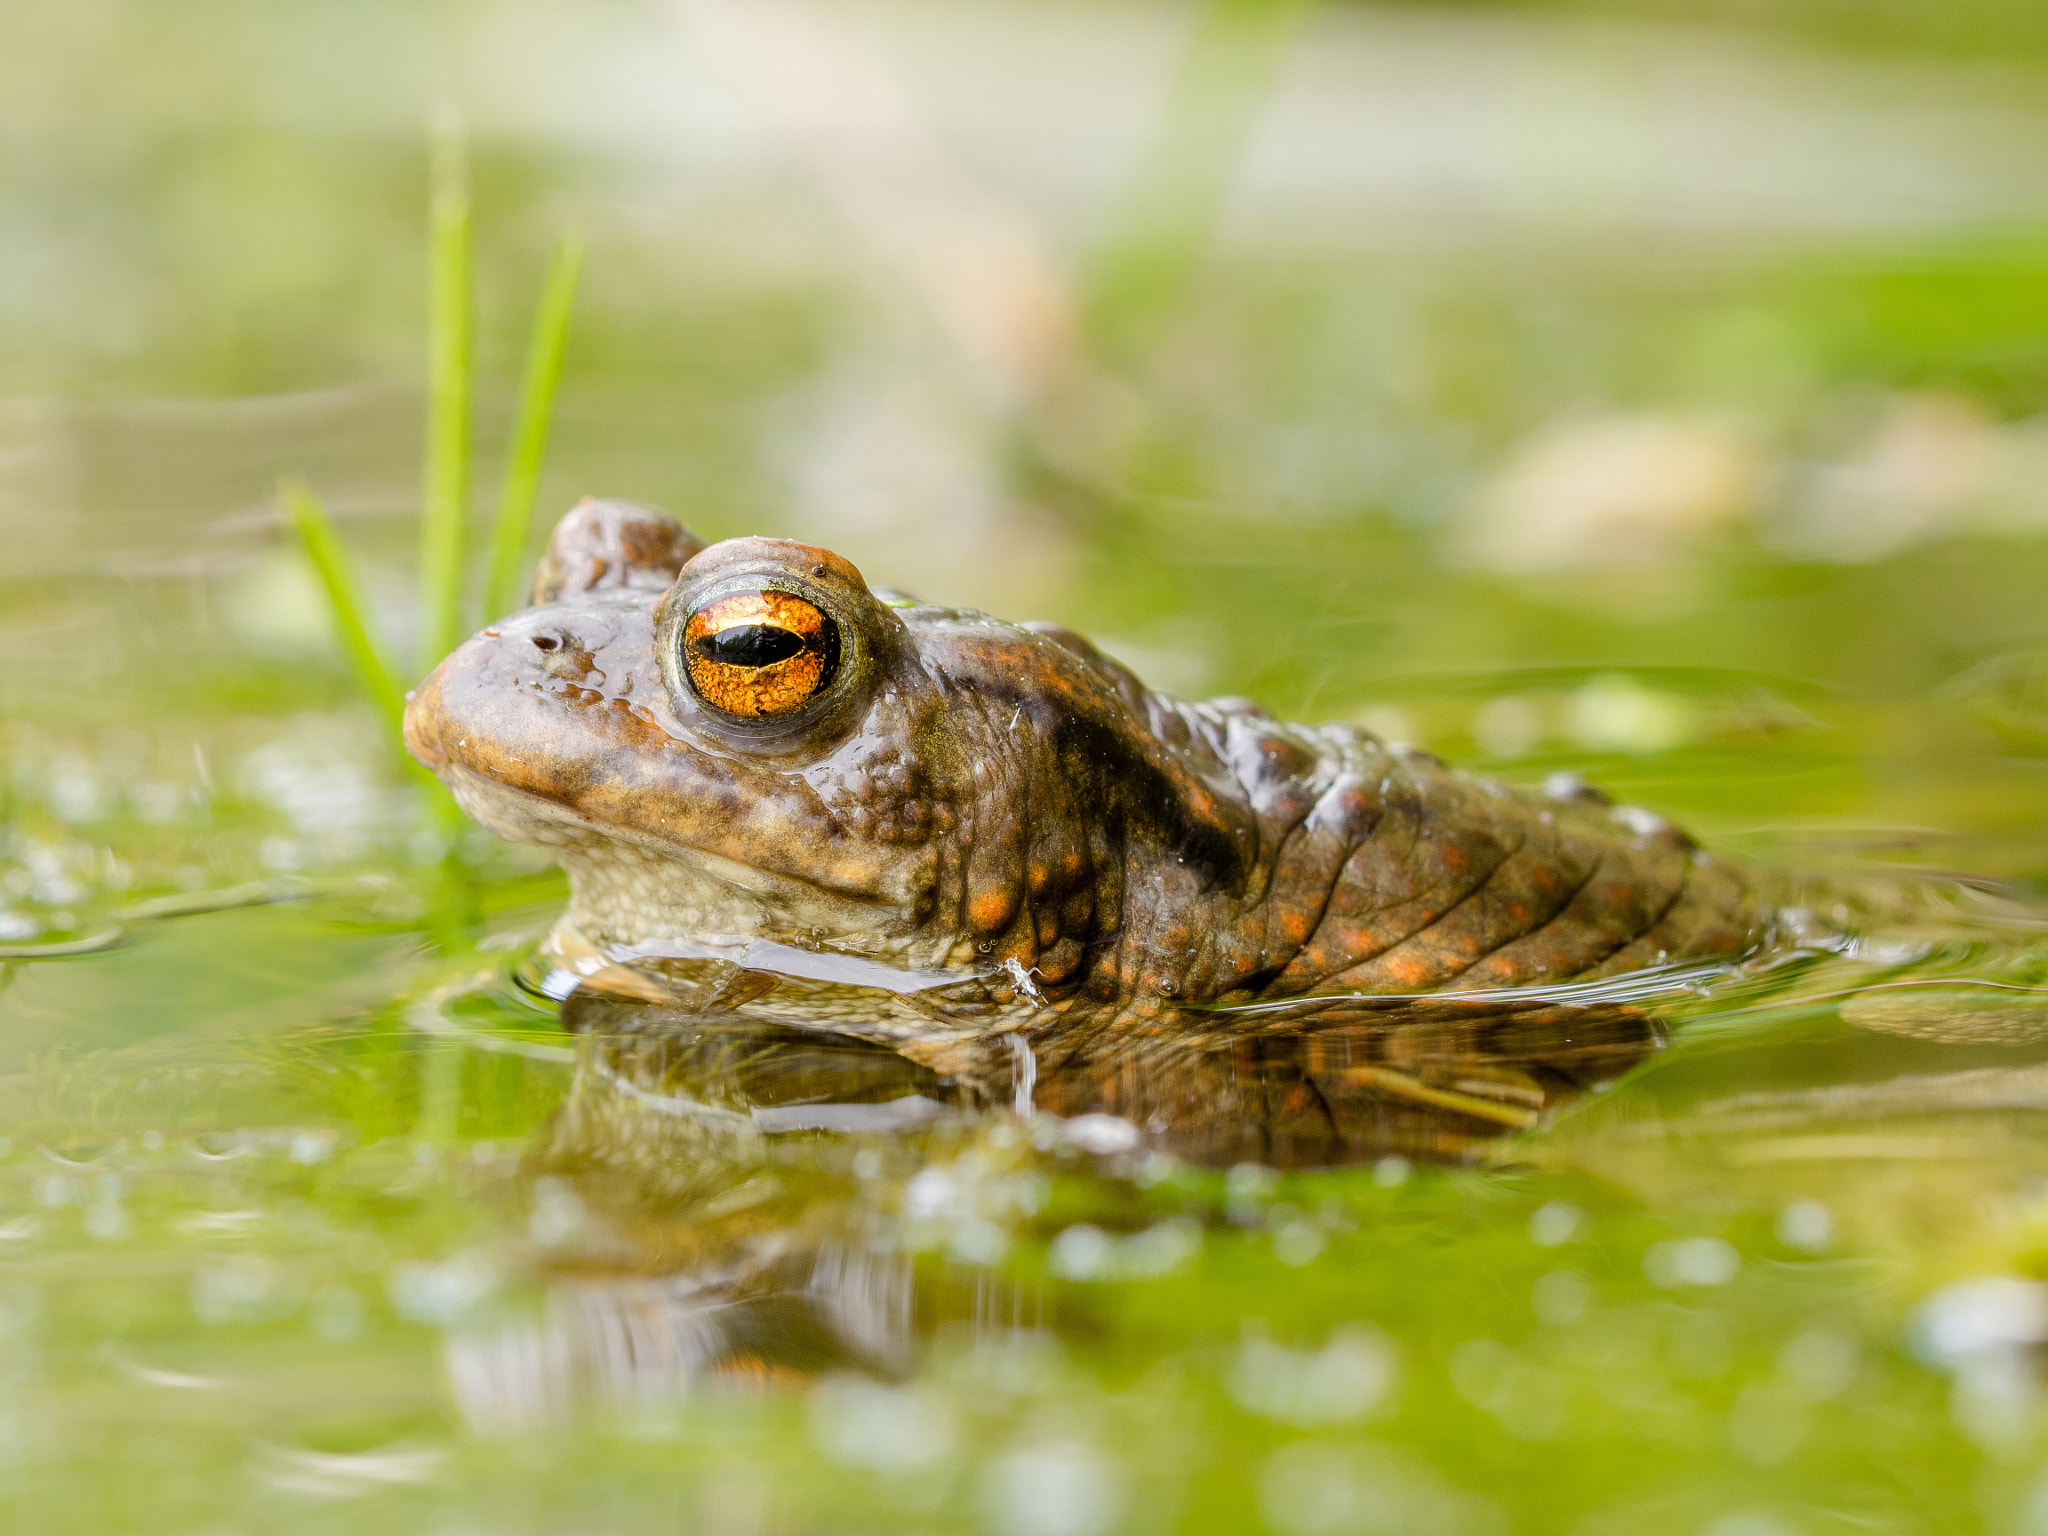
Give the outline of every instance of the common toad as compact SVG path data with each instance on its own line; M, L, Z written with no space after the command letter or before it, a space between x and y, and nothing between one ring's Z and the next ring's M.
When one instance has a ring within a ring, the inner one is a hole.
M907 1001L898 1035L933 1028L924 986L950 982L946 1018L977 1033L1072 1023L1156 1025L1184 1006L1332 994L1419 995L1610 975L1667 961L1736 954L1758 941L1767 911L1742 874L1663 822L1568 780L1539 795L1515 791L1344 723L1285 724L1242 698L1189 703L1154 692L1077 634L872 591L850 562L825 550L774 538L737 538L706 547L659 513L588 502L562 520L536 580L536 603L467 640L414 693L404 719L408 747L492 833L554 850L573 889L553 946L567 955L726 957L744 969L765 954L814 956L820 977L874 985Z

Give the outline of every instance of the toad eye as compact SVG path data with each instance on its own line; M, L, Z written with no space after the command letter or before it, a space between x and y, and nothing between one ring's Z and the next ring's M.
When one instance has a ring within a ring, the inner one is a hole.
M839 661L839 632L832 618L806 599L777 589L725 594L690 615L682 639L684 670L693 691L707 704L727 714L750 719L790 714L829 687Z

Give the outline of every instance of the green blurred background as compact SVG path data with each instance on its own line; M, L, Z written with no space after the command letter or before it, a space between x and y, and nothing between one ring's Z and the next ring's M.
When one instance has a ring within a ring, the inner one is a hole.
M1347 716L1524 774L1617 751L1623 784L1727 829L1850 804L1913 822L1917 755L2030 754L2042 740L2038 600L2048 569L2048 132L2040 8L2026 4L1144 4L86 4L0 16L0 507L9 634L46 663L0 680L10 717L60 733L146 724L179 698L207 714L223 689L260 713L347 701L317 597L273 505L279 475L308 475L360 551L393 654L411 654L410 523L419 503L428 120L452 111L469 129L477 216L480 518L548 248L565 227L590 240L542 503L544 518L586 492L652 501L713 537L753 531L809 538L924 596L1075 623L1172 691L1250 691L1283 712ZM1895 771L1766 783L1735 807L1646 769L1644 752L1800 736L1822 697L1847 710L1912 702L1911 718L1879 729ZM2016 792L2004 763L1981 789L1997 823Z
M427 119L452 108L474 140L483 458L502 435L545 251L565 226L591 241L542 506L594 492L653 501L712 535L773 531L829 543L877 578L943 598L1082 623L1166 688L1252 690L1286 711L1351 713L1416 675L1538 667L1722 668L1884 699L1920 695L1990 662L2006 694L2033 635L2048 503L2047 136L2039 7L2013 4L1364 6L1299 4L749 5L79 4L0 17L0 511L15 632L55 640L54 593L120 595L107 619L60 643L66 675L130 702L226 655L285 661L293 688L326 691L316 613L271 509L278 475L307 473L361 543L397 649L406 652L405 523L418 505ZM1537 714L1406 722L1462 750L1572 738L1565 703L1535 698Z

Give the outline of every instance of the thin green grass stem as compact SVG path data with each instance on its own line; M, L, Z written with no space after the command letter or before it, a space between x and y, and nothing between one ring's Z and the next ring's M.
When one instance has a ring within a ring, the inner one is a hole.
M502 491L490 541L483 609L486 620L508 612L520 603L519 580L532 526L553 412L562 372L567 336L583 252L582 238L573 232L563 235L554 249L526 352L515 430L508 452Z
M327 509L303 482L289 479L281 488L281 499L325 591L343 652L364 696L376 707L396 741L401 738L404 692L372 638L368 610L352 566Z
M424 673L452 649L467 631L462 604L468 512L472 362L471 335L471 217L463 141L459 128L447 122L437 126L434 146L429 279L429 393L424 498L419 554L420 624L418 669Z
M442 785L406 751L403 738L404 690L372 636L368 606L330 514L311 489L298 479L285 481L279 496L323 587L338 638L359 689L383 719L394 752L415 786L423 815L444 846L453 848L462 828L462 812Z

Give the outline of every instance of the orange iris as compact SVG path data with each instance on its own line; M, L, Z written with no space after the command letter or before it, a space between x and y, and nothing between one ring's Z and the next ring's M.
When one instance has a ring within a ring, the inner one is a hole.
M690 615L683 632L683 657L690 684L704 702L728 714L746 718L772 717L793 711L821 693L830 682L838 662L839 641L836 623L814 604L794 594L770 589L725 594Z

